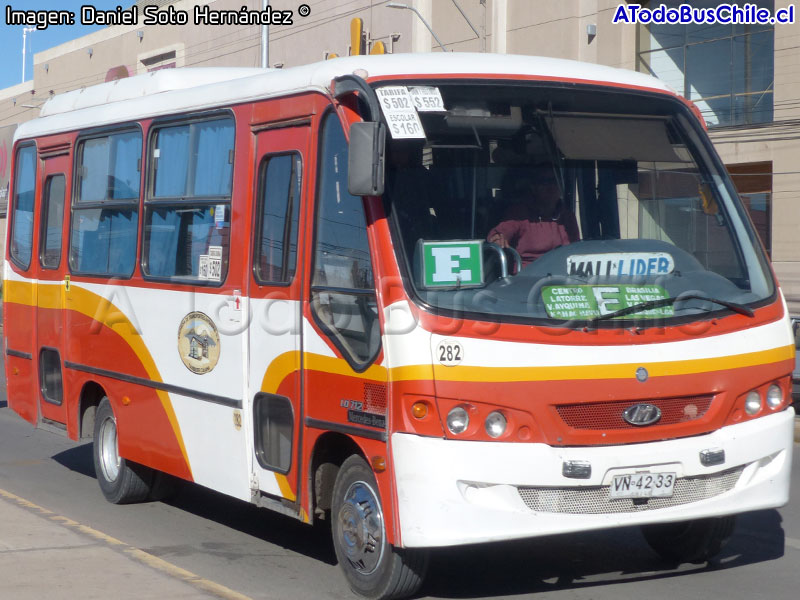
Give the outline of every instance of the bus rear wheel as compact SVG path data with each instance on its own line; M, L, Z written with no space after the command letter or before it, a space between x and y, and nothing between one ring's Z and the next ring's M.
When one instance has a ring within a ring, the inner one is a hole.
M658 524L642 526L641 530L647 542L656 553L669 562L678 563L688 562L693 563L700 563L708 561L719 553L732 534L735 526L735 516L727 516L682 522Z
M369 598L385 600L405 597L414 593L421 585L428 565L428 551L393 548L386 540L385 524L376 481L371 469L361 456L354 455L345 460L337 475L333 490L331 527L334 547L338 561L352 590L359 595Z
M116 418L108 398L104 397L99 404L95 417L93 455L96 475L102 492L108 501L115 504L142 502L148 498L154 471L145 466L130 462L119 456Z

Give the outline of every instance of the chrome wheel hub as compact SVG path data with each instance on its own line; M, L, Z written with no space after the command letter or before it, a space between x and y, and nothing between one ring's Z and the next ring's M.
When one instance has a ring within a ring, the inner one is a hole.
M352 484L348 489L336 520L336 533L338 544L355 570L363 575L368 575L374 572L380 563L384 550L384 529L382 513L376 494L369 484L360 481Z
M106 418L101 425L99 439L97 442L100 446L99 450L100 464L105 479L111 482L116 481L120 470L120 459L118 451L116 423L114 418Z

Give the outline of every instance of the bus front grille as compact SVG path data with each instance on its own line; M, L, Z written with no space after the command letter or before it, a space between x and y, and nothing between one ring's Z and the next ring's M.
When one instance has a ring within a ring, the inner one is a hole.
M717 496L731 490L736 484L745 466L741 466L713 474L680 478L675 483L673 496L668 498L630 499L609 499L610 486L572 487L518 487L518 492L528 508L537 512L573 514L601 514L635 512L661 509L695 502Z
M590 430L601 431L633 429L636 427L623 420L623 413L625 409L639 402L644 402L657 406L661 412L661 418L656 425L670 425L695 420L705 415L709 408L713 397L709 395L685 397L648 399L638 401L634 400L612 401L589 403L562 404L555 407L559 415L566 425L576 430Z

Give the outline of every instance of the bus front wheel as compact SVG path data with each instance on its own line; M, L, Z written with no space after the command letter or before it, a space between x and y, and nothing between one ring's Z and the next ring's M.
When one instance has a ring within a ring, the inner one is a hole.
M711 518L675 523L666 523L642 526L641 530L647 542L656 553L669 562L678 563L688 562L695 563L705 562L717 555L721 550L733 532L735 524L735 516L724 516L726 517Z
M108 398L104 397L99 404L95 417L93 455L96 475L102 492L108 501L115 504L135 503L147 500L153 475L152 470L145 466L130 462L119 456L117 437L117 425L116 418Z
M376 481L371 469L361 456L354 455L345 460L338 473L334 484L332 503L332 536L337 559L353 591L364 597L385 600L410 596L421 586L427 567L429 554L425 551L393 548L386 540L385 524Z

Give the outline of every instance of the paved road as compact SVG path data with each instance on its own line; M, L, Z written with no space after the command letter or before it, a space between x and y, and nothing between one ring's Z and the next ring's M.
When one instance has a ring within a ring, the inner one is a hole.
M35 430L6 407L4 395L0 395L0 489L124 542L131 551L140 551L251 598L285 599L352 598L338 570L327 532L194 486L187 486L170 502L113 507L103 499L94 477L90 444L76 444L48 432ZM435 552L422 597L448 599L471 598L563 600L616 600L641 597L650 600L701 599L705 598L795 600L800 594L800 446L795 445L793 503L781 510L763 511L742 516L731 542L717 561L709 566L686 565L676 569L661 562L648 548L636 528ZM111 564L97 564L97 577L110 577L109 585L128 586L124 576L117 583ZM18 510L0 496L0 547L3 537L4 521ZM141 589L141 597L152 597L152 589ZM47 591L44 577L41 597L53 596ZM70 597L87 597L74 588Z

